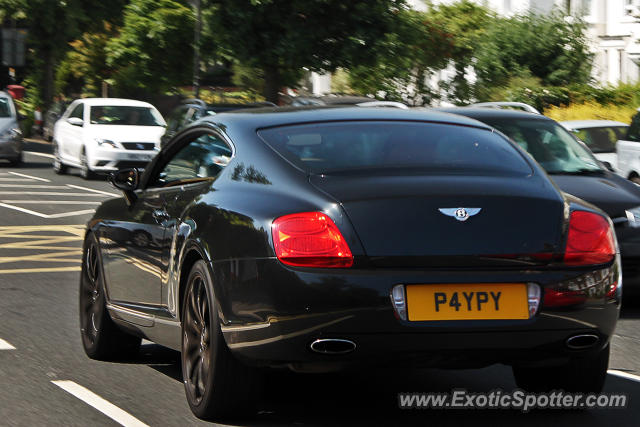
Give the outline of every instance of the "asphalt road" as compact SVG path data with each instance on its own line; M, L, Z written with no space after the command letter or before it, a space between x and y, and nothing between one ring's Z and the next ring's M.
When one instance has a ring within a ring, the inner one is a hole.
M191 414L184 397L178 353L147 342L136 359L118 363L95 362L85 357L80 340L77 308L81 247L84 225L99 202L119 194L102 180L84 181L73 171L63 176L55 175L50 166L50 146L42 143L28 143L26 161L22 167L16 168L0 165L0 425L15 426L86 426L119 425L131 425L178 426L204 424ZM462 387L471 391L510 390L515 388L509 367L498 366L477 370L426 370L412 373L395 366L387 366L371 372L342 375L295 375L282 373L269 375L259 415L232 421L240 425L493 425L640 426L640 304L626 303L614 340L610 369L632 374L626 377L610 374L604 391L628 393L630 405L625 409L593 410L541 410L524 413L514 410L399 410L396 392L448 391Z

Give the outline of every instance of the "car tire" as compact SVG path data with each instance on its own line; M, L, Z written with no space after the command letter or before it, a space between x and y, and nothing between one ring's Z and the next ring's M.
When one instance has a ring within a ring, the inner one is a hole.
M65 174L67 171L67 167L62 161L60 157L59 148L58 144L54 142L54 154L53 169L56 174L61 175Z
M194 415L202 419L214 419L228 418L240 414L246 415L255 409L260 386L260 376L257 371L244 365L233 356L226 344L220 328L217 306L212 291L212 281L206 264L202 261L196 261L187 279L182 308L182 351L181 355L183 379L187 401Z
M94 172L89 168L86 152L83 150L80 157L80 161L81 165L80 170L80 176L85 180L90 180L94 178L95 176Z
M104 289L104 278L98 243L93 234L89 234L85 240L83 252L79 299L80 325L82 342L85 352L90 358L100 360L114 360L132 358L138 353L142 338L123 332L113 321L106 307L106 301Z
M18 166L22 164L23 162L23 154L21 151L20 154L15 158L10 161L11 166Z
M564 365L548 367L537 367L533 368L513 366L513 373L517 386L530 392L546 392L560 389L568 392L601 393L607 374L610 350L610 346L608 345L603 349L586 357L574 358Z

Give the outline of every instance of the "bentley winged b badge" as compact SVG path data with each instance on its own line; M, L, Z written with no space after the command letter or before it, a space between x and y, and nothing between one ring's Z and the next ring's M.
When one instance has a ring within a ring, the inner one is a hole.
M442 214L453 217L459 221L466 221L468 218L477 214L481 211L481 208L466 208L460 207L458 208L440 208L438 209Z

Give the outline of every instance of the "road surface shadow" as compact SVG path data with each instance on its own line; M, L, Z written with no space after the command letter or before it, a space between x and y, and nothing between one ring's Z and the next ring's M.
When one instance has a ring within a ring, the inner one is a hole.
M640 382L609 375L604 390L609 393L626 393L629 397L630 406L626 409L562 410L558 409L534 410L526 413L513 409L400 409L398 403L398 392L450 392L456 389L463 389L473 392L488 392L499 389L509 393L516 388L510 368L501 364L481 369L457 370L422 369L410 370L400 366L388 365L367 371L329 374L296 374L286 371L266 371L261 399L258 405L258 413L227 420L215 420L226 424L250 426L311 425L441 425L448 426L471 425L510 426L571 425L591 426L612 425L635 425L640 415L640 406L632 404L640 397ZM119 363L144 364L178 382L182 381L180 353L155 344L143 344L139 356Z

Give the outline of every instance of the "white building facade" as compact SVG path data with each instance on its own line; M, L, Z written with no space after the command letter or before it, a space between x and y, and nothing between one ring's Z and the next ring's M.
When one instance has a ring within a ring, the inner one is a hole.
M594 54L594 65L592 74L595 82L603 86L639 82L640 76L640 0L472 0L476 3L481 4L504 16L511 16L532 11L539 13L549 13L557 8L567 15L581 16L588 25L588 33L591 43L591 49ZM428 2L421 0L409 0L409 4L417 10L426 10ZM452 4L455 0L433 0L433 4Z

